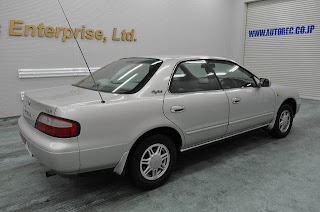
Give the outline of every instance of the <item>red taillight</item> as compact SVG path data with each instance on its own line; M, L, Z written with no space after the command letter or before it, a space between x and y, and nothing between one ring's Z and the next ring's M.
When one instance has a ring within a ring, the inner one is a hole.
M65 138L78 136L80 132L80 126L77 122L53 116L43 113L41 113L38 117L36 123L36 128L41 131L49 135L56 137Z

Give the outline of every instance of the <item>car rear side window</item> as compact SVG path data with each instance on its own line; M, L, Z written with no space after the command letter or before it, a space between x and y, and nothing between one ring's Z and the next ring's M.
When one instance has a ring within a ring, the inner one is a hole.
M218 81L214 74L212 69L207 65L206 61L202 60L198 60L194 61L188 61L180 63L177 67L173 75L169 89L171 93L183 93L196 92L203 91L216 90L220 89Z

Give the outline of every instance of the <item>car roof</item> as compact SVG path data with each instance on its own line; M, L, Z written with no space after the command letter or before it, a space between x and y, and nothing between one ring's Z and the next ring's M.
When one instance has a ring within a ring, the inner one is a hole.
M165 61L166 60L187 60L204 59L210 59L221 60L230 61L234 62L235 61L226 58L213 56L204 56L186 55L154 55L150 56L147 56L131 57L128 58L152 58L161 60Z

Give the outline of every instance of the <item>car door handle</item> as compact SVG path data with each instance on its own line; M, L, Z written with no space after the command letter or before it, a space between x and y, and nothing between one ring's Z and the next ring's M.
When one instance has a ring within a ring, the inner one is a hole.
M183 105L175 105L177 106L172 106L170 109L172 113L181 112L185 111L186 107Z
M239 104L242 100L242 98L238 97L234 97L236 98L232 98L232 103L235 104Z

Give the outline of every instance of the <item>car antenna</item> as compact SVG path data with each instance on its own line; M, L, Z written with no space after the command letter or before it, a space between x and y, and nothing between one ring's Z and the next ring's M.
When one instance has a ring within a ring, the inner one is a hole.
M76 37L74 36L73 36L81 53L87 67L91 77L97 89L96 91L98 92L101 99L101 103L105 103L104 99L103 99L101 94L98 89L98 85L95 80L89 67L84 55L80 46L78 42ZM67 21L69 26L72 33L73 35L73 28L72 28L70 23L62 6L59 0L58 1L58 2Z

